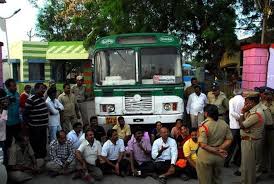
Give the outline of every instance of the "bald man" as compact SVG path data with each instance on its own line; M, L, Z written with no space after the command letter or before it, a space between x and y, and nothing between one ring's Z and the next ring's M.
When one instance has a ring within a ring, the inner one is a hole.
M161 137L155 140L152 147L152 157L155 161L155 168L158 175L159 173L159 179L160 183L165 184L167 180L167 178L175 173L175 165L177 158L178 154L177 145L175 140L169 137L169 132L167 128L164 127L160 129L160 135Z

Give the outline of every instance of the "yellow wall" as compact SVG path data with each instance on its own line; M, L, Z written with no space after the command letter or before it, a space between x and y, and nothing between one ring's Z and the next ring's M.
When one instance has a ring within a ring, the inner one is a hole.
M220 68L222 68L233 65L237 65L238 68L240 65L240 52L235 52L231 55L230 55L226 52L225 52L222 59L221 60L220 64Z

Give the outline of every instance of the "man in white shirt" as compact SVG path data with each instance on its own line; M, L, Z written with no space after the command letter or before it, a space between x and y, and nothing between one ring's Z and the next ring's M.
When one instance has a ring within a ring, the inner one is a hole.
M125 176L128 172L128 168L129 164L128 160L123 159L125 150L124 142L122 139L118 139L118 137L117 130L113 129L109 129L111 130L108 130L107 135L109 140L106 141L103 146L101 154L103 161L104 162L100 165L104 173L114 173L121 176Z
M82 135L82 124L79 122L75 123L73 126L73 130L70 131L67 135L67 139L73 144L73 148L76 149L78 149L81 143L80 138Z
M167 128L163 127L162 129L161 127L160 133L161 137L155 140L152 147L152 157L155 161L155 168L156 172L160 175L158 180L162 183L166 183L167 179L167 177L173 175L175 172L175 164L177 160L178 154L177 145L175 140L169 137L169 132Z
M198 126L204 119L204 110L203 110L205 106L208 102L208 100L205 94L203 93L201 93L201 88L199 85L195 85L194 88L194 93L193 93L189 96L186 109L188 114L190 114L191 122L191 127L194 128L198 128Z
M62 129L61 127L60 120L60 112L64 110L64 107L56 97L57 96L57 92L56 88L49 88L47 91L47 96L46 103L48 108L49 114L49 134L50 142L56 139L56 133Z
M235 96L229 100L229 125L233 136L233 140L231 145L228 151L228 155L225 161L225 167L229 167L230 160L232 159L232 156L235 150L236 148L237 150L235 154L233 163L234 163L238 166L240 166L241 160L241 144L240 129L239 122L241 111L244 106L245 100L241 93L244 92L240 89L235 89L233 92ZM238 146L238 150L237 148Z
M95 139L93 130L89 129L85 132L85 138L78 149L76 151L76 157L80 164L81 169L79 175L87 180L92 180L93 182L93 176L95 180L102 180L103 178L103 174L100 168L96 167L96 163L98 160L102 160L101 155L102 146L101 146L100 142Z

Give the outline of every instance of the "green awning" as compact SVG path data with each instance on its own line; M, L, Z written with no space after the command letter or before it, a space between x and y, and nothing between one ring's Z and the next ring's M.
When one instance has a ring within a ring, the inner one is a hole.
M89 53L85 49L83 46L83 42L81 41L75 41L70 42L49 42L48 48L46 56L47 61L48 60L62 60L66 59L70 60L81 59L88 59Z

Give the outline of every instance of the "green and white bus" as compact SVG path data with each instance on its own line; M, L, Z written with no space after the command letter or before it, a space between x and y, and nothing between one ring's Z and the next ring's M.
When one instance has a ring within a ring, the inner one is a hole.
M182 66L180 47L180 42L178 38L172 35L160 33L133 33L129 34L114 35L101 38L96 41L94 53L94 82L95 110L99 124L103 125L108 124L115 124L118 116L123 116L127 124L153 124L157 121L164 123L174 123L178 118L182 118L184 110L183 95Z

